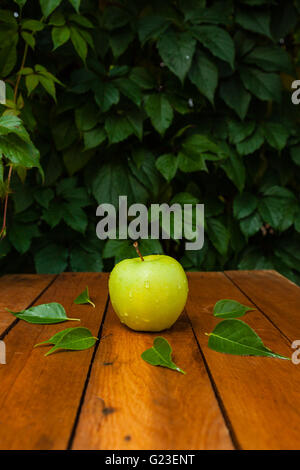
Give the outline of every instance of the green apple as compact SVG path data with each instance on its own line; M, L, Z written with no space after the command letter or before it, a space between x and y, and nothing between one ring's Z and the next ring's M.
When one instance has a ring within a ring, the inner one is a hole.
M177 319L184 308L187 299L188 291L188 283L186 275L182 267L174 258L163 255L151 255L139 258L126 259L118 263L111 272L109 280L109 292L112 305L121 322L125 324L132 329L140 331L160 331L171 327Z

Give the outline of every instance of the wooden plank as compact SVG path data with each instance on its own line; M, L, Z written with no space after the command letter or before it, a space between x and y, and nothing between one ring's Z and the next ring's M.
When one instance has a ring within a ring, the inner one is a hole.
M33 325L20 321L8 334L5 338L7 350L7 365L0 366L0 405L1 409L0 426L0 449L66 449L75 420L93 353L93 348L85 351L74 352L66 351L57 352L48 357L43 357L49 346L32 349L35 344L50 338L55 333L69 327L79 326L79 322L67 322L63 324L49 325ZM94 336L98 333L107 299L107 276L102 274L64 273L59 276L39 300L38 304L56 301L62 303L70 317L81 319L80 325L90 328ZM89 286L90 294L96 305L96 309L89 305L74 305L73 300L87 285Z
M157 334L135 332L121 325L110 304L103 329L104 338L100 343L93 365L91 376L87 390L73 444L73 449L129 450L130 449L148 450L167 449L232 449L233 445L213 391L189 322L186 315L182 315L174 328L161 334L170 342L174 352L174 361L187 372L186 376L164 368L151 366L141 359L141 353L153 345L153 340Z
M264 312L276 325L289 339L291 344L296 339L300 339L300 316L299 312L300 300L300 288L277 272L272 270L267 270L263 271L227 271L225 274L248 296L249 296L256 306Z
M13 275L7 275L0 277L0 290L1 294L0 299L0 337L13 323L16 319L8 312L7 313L6 308L17 311L23 310L33 303L43 290L45 290L55 277L54 275L17 274Z
M240 448L247 449L295 449L299 448L298 430L300 425L300 368L288 361L273 358L245 357L223 354L210 350L207 345L208 339L203 333L212 331L214 327L219 321L212 314L213 307L216 301L223 298L229 298L251 305L251 303L234 284L221 273L195 273L189 276L190 293L187 305L187 311L200 344L226 413L231 423L235 438ZM272 324L258 310L246 314L242 319L247 323L260 335L266 345L276 352L290 357L292 351L288 342Z

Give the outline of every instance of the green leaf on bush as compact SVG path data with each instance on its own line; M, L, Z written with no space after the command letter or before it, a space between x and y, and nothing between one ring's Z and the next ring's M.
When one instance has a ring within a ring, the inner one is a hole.
M207 48L209 49L212 54L223 60L227 62L231 65L232 69L234 68L235 48L234 43L231 37L226 30L216 26L206 25L199 26L195 26L190 29L195 38Z
M281 84L279 75L273 73L269 73L263 72L253 67L240 67L240 75L244 85L246 89L250 91L254 95L261 100L266 101L272 100L280 102L281 96Z
M37 273L44 274L57 274L64 271L67 267L68 251L65 247L54 243L49 243L48 245L40 249L35 253L34 258L35 265Z
M285 127L282 124L274 122L269 122L265 123L263 128L264 130L264 134L269 144L276 149L280 151L284 148L287 142L288 136L289 138L289 133Z
M86 41L80 33L80 29L73 26L70 26L70 37L74 47L76 51L82 60L85 62L88 50L87 43Z
M250 31L264 35L272 39L272 36L270 30L270 15L268 12L256 10L252 10L248 9L249 10L238 10L236 17L236 20L241 26Z
M189 77L191 81L206 98L213 104L214 100L214 96L218 81L218 70L214 63L202 52L198 52L194 59L193 64L189 72Z
M284 359L289 359L289 358L275 353L265 346L260 338L253 329L241 320L233 319L228 319L221 322L216 326L212 333L208 334L209 337L208 346L215 351L223 353L246 356L263 356Z
M80 293L74 301L75 304L84 304L88 303L92 305L95 309L95 304L90 300L88 286L87 286L84 291Z
M156 39L161 36L168 27L170 22L165 17L156 15L147 15L139 19L138 30L139 38L142 44L151 39Z
M173 111L171 106L165 95L160 93L151 95L146 99L145 108L147 115L149 116L154 127L162 136L170 125L173 119Z
M226 299L222 299L217 302L214 307L213 314L215 316L221 318L237 318L242 316L249 311L254 310L254 308L252 307L248 307L234 300Z
M67 316L64 308L61 304L53 302L54 303L43 304L33 307L27 309L19 312L15 312L8 310L11 313L16 317L29 323L38 324L49 324L60 323L66 321L80 321L79 319L69 318Z
M172 355L172 349L170 345L166 339L162 337L156 337L153 342L153 347L150 348L143 352L141 356L143 360L154 366L160 366L168 368L185 374L183 370L176 366L176 365L172 360L171 353Z
M262 130L259 128L255 130L255 132L245 139L240 142L238 142L236 146L237 152L241 155L248 155L253 153L261 147L264 141Z
M235 75L229 79L222 81L220 88L220 96L229 107L234 110L241 119L244 119L247 113L251 99L251 94L246 90L238 76Z
M221 255L225 255L228 249L229 239L229 233L226 227L217 219L209 218L207 222L207 227L208 235L210 240L217 250Z
M47 344L51 344L55 345L44 355L47 356L58 350L64 349L65 350L85 350L91 348L95 344L98 339L97 337L94 337L89 329L82 327L77 327L73 328L68 328L64 330L57 333L48 340L37 344L33 347L36 347Z
M195 49L196 42L190 34L186 32L182 33L176 33L170 30L161 36L157 44L158 50L166 66L183 82L184 79L191 65Z
M258 212L256 212L244 218L240 221L240 227L242 232L245 236L247 238L254 235L255 234L260 230L263 224L263 220Z
M253 49L245 58L245 62L248 63L253 64L261 68L265 71L270 72L282 71L292 75L293 70L289 56L285 50L274 46L258 46Z
M171 154L164 154L166 155L161 155L156 161L156 167L168 182L172 180L174 177L176 173L178 165L178 158L175 156Z
M61 4L62 0L39 0L43 15L46 17L47 17Z
M91 130L86 132L84 132L84 146L85 150L91 149L96 147L98 146L106 140L107 136L107 135L103 127L98 126Z
M234 201L233 205L233 209L235 218L240 219L244 219L242 218L249 216L256 209L258 201L257 200L256 196L246 192L242 194L237 195Z
M300 145L296 145L298 146L291 147L290 150L290 154L292 159L296 165L300 166Z

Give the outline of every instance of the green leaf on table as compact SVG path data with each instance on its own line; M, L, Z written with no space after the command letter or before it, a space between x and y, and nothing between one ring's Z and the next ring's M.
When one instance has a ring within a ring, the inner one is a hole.
M82 327L76 327L74 328L68 328L64 330L57 333L48 340L37 344L33 347L36 347L47 344L55 345L44 355L47 356L60 349L71 350L85 350L91 348L95 344L98 339L97 337L94 337L89 329Z
M191 65L196 44L196 42L188 32L176 33L169 29L166 33L161 36L157 44L159 53L165 65L183 82L186 75Z
M95 304L91 301L89 295L88 286L87 286L84 291L80 293L74 301L75 304L85 304L89 303L90 304L95 308Z
M143 360L154 366L160 366L172 369L185 374L183 370L176 366L176 365L172 360L171 353L172 355L172 349L170 345L166 339L162 337L156 337L153 343L153 347L150 348L143 352L141 356Z
M247 312L254 309L253 307L249 307L242 304L234 300L228 299L222 299L217 302L214 307L213 314L214 316L222 318L237 318L242 316Z
M260 338L253 329L241 320L233 319L224 320L216 326L212 333L208 334L209 337L208 346L215 351L230 354L246 356L264 356L290 360L289 358L275 353L265 346Z
M64 307L59 303L53 302L54 303L43 304L18 312L14 312L8 309L7 310L19 319L23 320L29 323L38 324L47 324L60 323L66 321L80 321L80 319L68 318L65 311Z

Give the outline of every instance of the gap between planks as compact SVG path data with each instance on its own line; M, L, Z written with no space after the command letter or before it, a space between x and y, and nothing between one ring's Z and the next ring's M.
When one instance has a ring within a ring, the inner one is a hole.
M86 393L89 382L91 375L93 364L94 363L98 348L101 341L104 337L102 337L102 331L106 316L109 303L109 295L108 295L102 319L97 336L98 340L94 348L93 354L91 360L88 371L83 390L79 405L75 419L74 423L66 450L71 450L73 443L76 431L77 426L79 421L80 415L85 398Z

